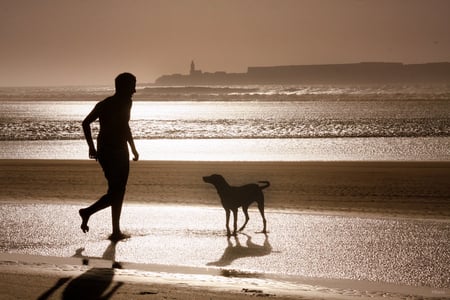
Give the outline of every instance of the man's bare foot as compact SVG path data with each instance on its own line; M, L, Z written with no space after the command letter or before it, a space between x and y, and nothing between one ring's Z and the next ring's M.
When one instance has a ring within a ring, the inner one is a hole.
M87 224L89 219L89 215L87 215L86 211L85 213L85 209L80 209L79 212L79 214L82 219L82 223L80 227L84 234L85 233L89 231L89 228Z
M123 232L118 232L120 233L114 233L109 236L108 239L113 242L117 242L121 240L127 239L131 237L130 235L122 233Z

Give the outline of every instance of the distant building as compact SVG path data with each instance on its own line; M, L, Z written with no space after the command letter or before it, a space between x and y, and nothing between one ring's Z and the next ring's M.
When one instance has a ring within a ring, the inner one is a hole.
M190 74L191 76L194 75L201 75L202 73L202 71L200 70L196 70L195 68L195 64L193 59L191 62L190 70Z
M450 62L414 64L371 62L342 64L314 65L296 65L280 66L248 67L247 73L228 73L219 71L213 73L196 70L194 61L192 59L189 74L183 75L178 74L168 75L164 75L156 79L155 83L161 85L227 85L270 84L356 84L379 83L387 84L394 83L429 83L450 82Z

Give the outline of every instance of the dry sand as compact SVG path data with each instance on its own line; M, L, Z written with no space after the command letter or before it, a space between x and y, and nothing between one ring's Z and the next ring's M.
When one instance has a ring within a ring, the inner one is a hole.
M172 203L219 206L218 198L213 188L202 181L201 176L220 172L231 184L236 185L268 179L272 186L265 191L267 208L274 210L299 210L313 213L362 214L418 218L449 219L450 212L450 162L173 162L142 161L132 162L126 201L142 203ZM296 291L295 295L234 285L203 286L196 282L162 280L156 277L143 280L124 274L115 274L113 280L108 279L111 268L100 268L98 273L88 272L81 266L73 266L70 261L58 264L11 262L3 261L0 267L0 299L77 299L81 296L74 291L87 289L100 291L105 299L109 296L113 299L247 299L257 297L266 297L278 299L348 299L353 297L377 299L404 299L404 296L391 294L335 293L324 290L307 288ZM99 197L107 186L99 166L93 161L9 160L0 160L0 202L34 202L90 203ZM434 298L450 297L448 294L435 294ZM407 299L424 299L419 296ZM354 287L347 287L350 292Z

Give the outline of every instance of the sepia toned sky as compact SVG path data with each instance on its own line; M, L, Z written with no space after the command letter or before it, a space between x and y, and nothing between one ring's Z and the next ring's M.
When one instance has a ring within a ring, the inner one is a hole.
M198 69L205 71L245 72L248 66L348 63L366 61L382 61L412 63L450 61L450 1L444 0L190 0L38 0L0 0L0 86L111 84L116 74L125 71L134 73L140 82L153 82L160 74L187 73L191 59L195 60Z

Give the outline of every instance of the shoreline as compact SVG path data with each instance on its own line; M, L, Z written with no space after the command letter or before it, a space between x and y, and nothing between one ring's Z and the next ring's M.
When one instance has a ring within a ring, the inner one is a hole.
M253 139L227 138L171 139L155 137L151 139L137 139L135 143L140 152L140 159L144 161L201 161L208 162L221 161L234 162L238 161L247 162L338 162L355 161L364 162L371 161L376 162L407 161L425 162L429 161L442 162L450 162L450 155L448 151L450 147L450 137L343 137L339 138L325 137L293 138L257 138ZM2 141L3 150L0 154L0 159L39 160L87 160L86 141L79 139L64 139L62 140Z
M108 299L127 299L145 295L152 295L152 299L245 299L260 297L282 300L301 299L345 299L349 297L361 299L442 299L450 295L450 288L437 288L400 285L359 280L315 278L302 277L294 280L282 277L277 278L252 276L248 274L242 275L237 273L223 274L216 274L203 270L190 270L186 272L186 267L149 265L117 262L104 259L89 259L54 257L32 255L0 253L0 296L4 299L35 299L39 295L38 299L79 299L87 297L98 297L108 295Z

